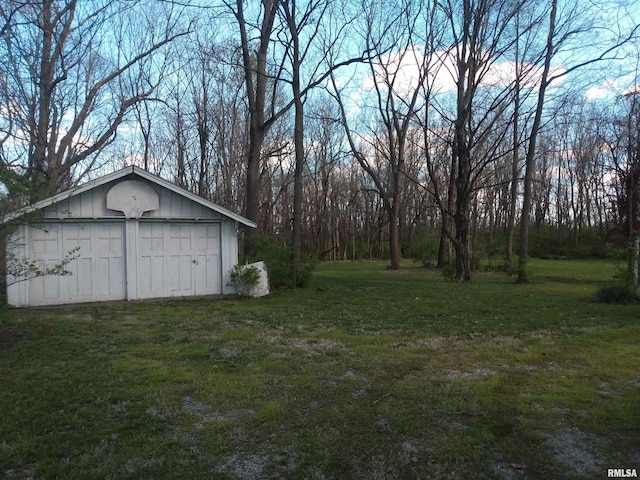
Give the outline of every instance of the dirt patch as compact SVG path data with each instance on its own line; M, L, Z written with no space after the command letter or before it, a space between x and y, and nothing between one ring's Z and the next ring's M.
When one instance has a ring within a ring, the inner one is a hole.
M258 341L267 344L295 350L305 356L310 356L325 355L331 352L339 352L348 353L349 350L342 342L331 339L317 338L285 337L279 334L273 333L266 333L258 336Z
M470 372L463 372L455 370L451 370L447 371L446 375L448 379L478 379L494 375L498 372L490 369L476 369Z
M255 412L249 409L236 409L224 412L216 411L210 406L204 403L187 396L183 398L182 407L183 412L193 415L198 418L199 421L196 425L197 428L202 428L206 423L217 422L228 422L244 420L254 414Z
M513 337L499 335L485 336L479 337L426 337L410 342L398 342L391 344L391 348L402 349L409 349L424 348L437 351L437 352L458 350L474 346L487 347L512 348L519 347L522 343L520 339Z
M602 471L605 461L602 457L602 451L605 441L593 435L584 432L576 428L568 428L559 431L553 434L547 433L543 433L544 443L555 461L562 464L575 475L582 476L592 475Z
M515 480L522 479L527 477L526 465L516 464L511 464L503 462L494 462L490 468L497 478L504 480Z
M298 469L298 462L295 454L289 451L275 454L267 453L249 453L239 452L228 455L212 470L217 474L223 474L233 478L245 480L255 480L269 478L279 478L289 475Z

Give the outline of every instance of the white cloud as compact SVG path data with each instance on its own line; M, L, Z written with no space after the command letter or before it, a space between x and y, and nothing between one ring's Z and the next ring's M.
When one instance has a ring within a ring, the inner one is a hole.
M640 84L637 84L630 87L629 87L622 91L622 95L627 95L640 94Z
M619 90L619 80L605 79L602 84L594 86L590 88L586 91L584 96L587 100L591 100L607 98L611 97L616 95Z
M587 100L591 100L612 98L619 95L628 95L640 93L640 84L633 84L634 79L628 76L614 79L606 79L599 85L593 86L586 91L584 96Z
M419 49L414 48L384 56L374 68L376 79L379 85L384 85L386 74L393 83L393 90L396 96L403 98L410 94L421 80L421 71L424 65L429 65L426 81L435 93L443 93L455 91L457 74L455 51L451 50L443 50L435 52L429 58L425 57ZM516 63L511 61L505 61L492 64L481 83L482 87L505 87L514 83L516 76ZM532 88L537 88L541 82L543 70L540 66L525 64L520 67L524 73L523 87ZM552 84L556 85L561 83L565 79L562 75L567 69L561 65L556 65L551 68L550 77L559 76ZM374 76L368 75L363 82L363 88L368 91L375 89Z

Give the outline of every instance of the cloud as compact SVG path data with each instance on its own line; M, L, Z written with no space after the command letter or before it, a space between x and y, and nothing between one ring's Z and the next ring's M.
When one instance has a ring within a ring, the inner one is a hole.
M584 97L588 100L609 99L619 95L626 96L640 93L640 84L634 84L634 79L630 76L613 79L606 79L599 85L593 86L586 91Z
M363 89L370 91L375 88L375 81L380 86L384 86L386 82L392 83L393 93L401 99L409 95L421 81L430 86L435 93L446 93L456 90L457 68L457 62L454 50L443 50L437 51L427 57L417 48L392 53L381 57L379 62L374 66L374 75L368 75L363 82ZM488 88L503 88L513 84L516 78L516 63L512 61L494 62L485 74L480 86ZM522 86L526 88L537 88L541 82L543 70L541 66L529 64L524 64L520 66L523 73ZM567 69L561 65L556 65L551 68L550 77L559 76L552 84L556 85L561 83L565 79L562 75ZM428 67L426 78L422 78L424 67Z
M618 80L606 79L599 85L594 86L590 88L586 91L584 96L587 100L591 100L607 98L611 97L616 95L619 90Z

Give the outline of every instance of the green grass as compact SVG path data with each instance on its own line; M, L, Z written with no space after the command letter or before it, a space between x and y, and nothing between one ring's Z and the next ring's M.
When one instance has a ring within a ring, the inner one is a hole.
M400 272L388 272L382 262L319 264L309 290L277 292L263 299L183 300L44 309L0 311L0 478L150 478L159 479L346 478L377 479L434 478L540 478L606 478L606 468L640 468L640 313L639 306L595 304L591 295L614 273L608 261L531 260L532 283L516 286L513 278L499 274L478 274L473 284L459 284L409 264Z

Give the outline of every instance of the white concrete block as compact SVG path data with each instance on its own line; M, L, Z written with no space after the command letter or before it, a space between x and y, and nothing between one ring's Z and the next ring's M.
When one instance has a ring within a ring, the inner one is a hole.
M254 263L243 266L243 268L249 268L254 267L258 270L259 274L259 280L257 286L253 290L249 296L256 297L260 297L265 296L269 294L269 285L268 274L265 262L263 261Z

